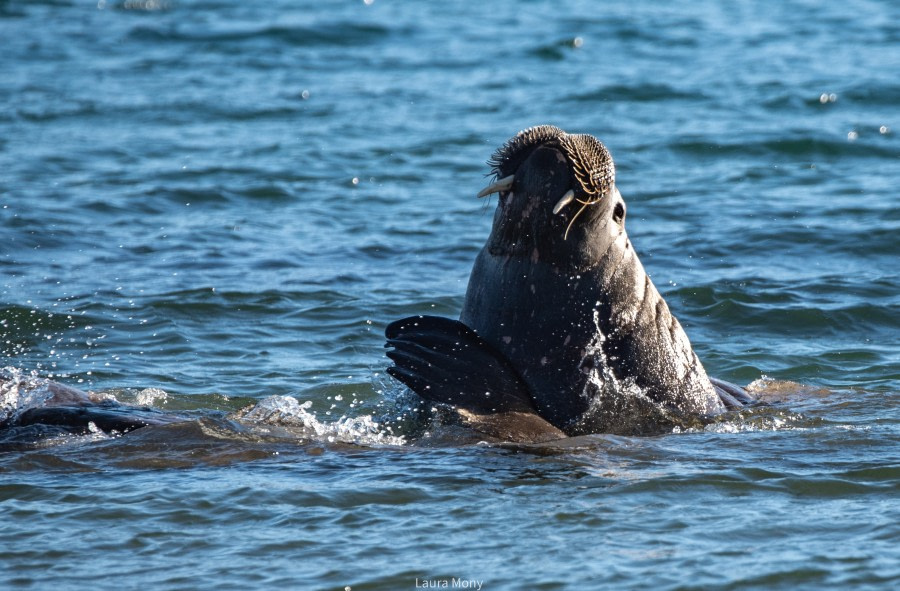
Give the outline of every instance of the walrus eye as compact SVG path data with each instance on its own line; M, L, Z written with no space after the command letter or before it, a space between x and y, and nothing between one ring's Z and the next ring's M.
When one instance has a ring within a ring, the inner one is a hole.
M625 209L624 205L621 201L616 203L613 211L612 216L613 221L620 225L623 223L625 215Z

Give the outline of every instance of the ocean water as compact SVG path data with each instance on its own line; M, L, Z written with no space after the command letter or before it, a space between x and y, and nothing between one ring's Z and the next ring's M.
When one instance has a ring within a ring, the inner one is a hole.
M463 2L0 1L0 366L9 385L4 400L22 404L27 387L38 402L45 379L184 416L188 421L114 437L99 432L6 445L0 454L0 587L12 589L418 589L442 584L485 589L895 589L900 583L900 140L900 5L890 0L719 2ZM489 233L493 204L477 200L493 150L518 130L544 122L599 137L615 157L632 243L711 374L751 387L769 403L700 428L650 437L595 435L544 446L438 445L414 437L418 419L410 395L384 374L383 326L411 314L458 315L473 259Z

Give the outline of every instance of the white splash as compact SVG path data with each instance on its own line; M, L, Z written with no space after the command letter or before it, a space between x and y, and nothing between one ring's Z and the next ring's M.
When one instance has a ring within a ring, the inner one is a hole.
M663 408L646 396L645 392L631 379L620 380L613 372L602 346L606 339L600 326L599 310L594 308L593 319L596 329L594 338L586 347L581 364L582 370L588 377L581 395L587 400L589 406L579 423L589 431L599 432L626 433L642 429L648 422L662 417L666 414Z
M168 397L168 393L161 389L157 388L146 388L137 393L134 404L141 406L157 406L167 401Z
M237 417L241 422L254 424L258 426L272 425L298 431L305 436L320 441L332 443L336 442L366 445L405 445L405 437L393 435L391 429L374 420L370 415L351 417L345 416L334 422L321 422L311 408L313 402L307 401L301 404L297 399L290 396L272 396L262 400L251 409Z
M758 411L751 410L739 413L736 417L733 412L726 414L727 419L696 427L683 428L675 427L672 433L697 433L701 432L723 434L730 434L771 431L804 431L813 428L811 423L804 415L781 410L774 412L770 409L763 409Z
M36 372L27 373L17 368L11 367L0 368L0 422L10 419L31 408L43 406L55 396L49 387L49 380L40 378Z

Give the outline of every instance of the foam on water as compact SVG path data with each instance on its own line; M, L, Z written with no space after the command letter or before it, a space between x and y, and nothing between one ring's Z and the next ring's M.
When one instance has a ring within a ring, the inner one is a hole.
M14 367L0 368L0 423L10 420L14 420L17 416L29 409L44 406L54 398L54 393L50 388L50 381L40 376L37 371L28 372Z
M321 421L311 409L313 402L309 401L302 403L292 396L277 395L265 398L248 410L236 413L235 418L246 425L265 432L270 427L285 428L300 437L330 443L347 443L374 446L397 446L406 444L405 437L393 434L391 427L378 422L370 415L364 415L352 417L344 416L333 422Z
M107 433L102 430L93 422L89 422L87 426L87 432L82 434L71 434L67 433L54 435L48 437L44 440L35 441L35 447L45 449L63 446L75 446L94 443L114 439L121 437L122 434L115 431Z
M168 399L168 393L162 389L156 388L145 388L137 393L135 400L135 404L146 406L150 406L164 404Z
M344 416L334 421L322 421L311 408L313 401L301 403L294 397L282 395L266 397L250 408L233 413L232 418L257 432L271 433L277 430L299 439L333 443L347 443L371 446L397 446L406 444L406 437L395 434L391 426L376 420L370 415ZM59 404L81 404L102 401L116 402L116 397L109 393L88 393L66 387L40 376L36 371L29 372L13 367L0 368L0 423L6 422L13 423L18 416L30 409ZM91 421L85 434L51 434L42 441L32 441L37 447L49 447L66 443L99 441L120 435L115 432L107 435ZM145 388L132 395L134 405L144 406L163 405L169 400L169 394L160 388ZM210 435L222 436L221 430L211 430ZM27 439L31 441L35 437L29 432ZM200 410L205 417L210 412ZM335 400L341 400L342 396L336 395Z

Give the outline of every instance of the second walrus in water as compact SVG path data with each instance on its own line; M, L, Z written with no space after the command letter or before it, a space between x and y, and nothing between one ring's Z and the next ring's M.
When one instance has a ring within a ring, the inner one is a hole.
M497 180L478 195L500 194L490 236L476 259L459 321L433 316L415 316L391 323L386 330L388 354L395 364L387 371L426 400L454 406L464 424L493 437L513 441L542 441L589 433L648 433L751 403L748 393L733 384L709 378L683 330L641 265L625 231L625 204L615 184L615 166L607 149L594 136L569 134L553 126L539 126L522 131L497 150L489 162Z

